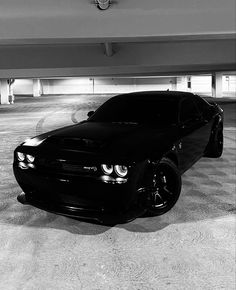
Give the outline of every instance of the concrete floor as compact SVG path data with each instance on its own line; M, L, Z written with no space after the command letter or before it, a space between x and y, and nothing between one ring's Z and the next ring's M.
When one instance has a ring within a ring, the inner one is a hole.
M176 206L164 216L149 218L139 218L131 223L109 227L82 222L53 214L28 206L24 206L17 202L16 197L21 191L13 176L12 169L12 154L15 147L26 138L64 125L75 123L85 117L87 112L106 100L106 96L53 96L34 99L26 98L18 99L15 105L0 106L0 253L0 289L74 289L78 290L119 289L137 290L149 289L235 289L235 231L236 221L235 217L236 207L235 193L236 185L236 107L235 103L222 104L225 110L225 148L222 158L216 159L203 158L184 174L182 194Z

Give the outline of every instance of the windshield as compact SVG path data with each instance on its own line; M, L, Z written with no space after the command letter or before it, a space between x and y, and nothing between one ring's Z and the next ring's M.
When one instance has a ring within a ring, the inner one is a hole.
M147 97L138 98L133 98L125 97L127 98L116 97L111 99L106 102L90 117L89 121L98 122L110 122L133 123L146 123L155 122L159 123L172 124L176 122L177 118L177 103L176 99L167 97L163 98L158 97L154 98L151 98Z

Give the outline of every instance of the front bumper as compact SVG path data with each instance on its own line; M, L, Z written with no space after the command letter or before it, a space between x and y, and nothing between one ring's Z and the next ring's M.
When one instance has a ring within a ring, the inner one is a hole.
M87 221L94 222L107 225L113 225L119 223L124 223L129 222L133 220L137 217L142 215L145 211L141 208L133 207L126 211L118 211L116 212L106 211L102 207L101 210L97 209L80 206L74 206L66 204L56 203L52 204L38 199L34 199L23 192L16 197L18 201L23 204L28 204L43 210L53 213L81 220Z
M135 192L135 185L132 181L124 184L107 184L94 178L69 175L40 173L32 169L22 170L15 163L13 168L16 179L23 191L18 197L18 201L24 204L29 204L41 209L51 212L80 219L93 221L106 224L111 224L127 222L143 214L145 210L137 203Z

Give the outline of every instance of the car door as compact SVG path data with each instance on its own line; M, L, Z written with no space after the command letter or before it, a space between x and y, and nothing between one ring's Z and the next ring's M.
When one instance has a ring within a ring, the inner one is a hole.
M203 155L206 145L205 123L204 119L202 115L199 111L193 99L189 97L187 97L180 102L179 113L179 134L180 138L179 143L179 167L181 172L185 171L195 162Z

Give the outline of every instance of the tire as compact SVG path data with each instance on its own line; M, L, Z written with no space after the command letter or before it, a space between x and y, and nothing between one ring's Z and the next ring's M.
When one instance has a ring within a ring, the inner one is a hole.
M203 155L206 157L217 158L221 156L223 152L223 122L219 123L214 131L213 135L207 147L206 153Z
M167 212L174 206L178 199L180 194L182 185L181 180L181 176L177 167L174 162L167 158L163 158L158 164L155 164L148 168L148 173L145 174L146 178L145 182L145 186L138 191L142 191L143 201L146 205L146 211L145 216L156 216L161 215Z

